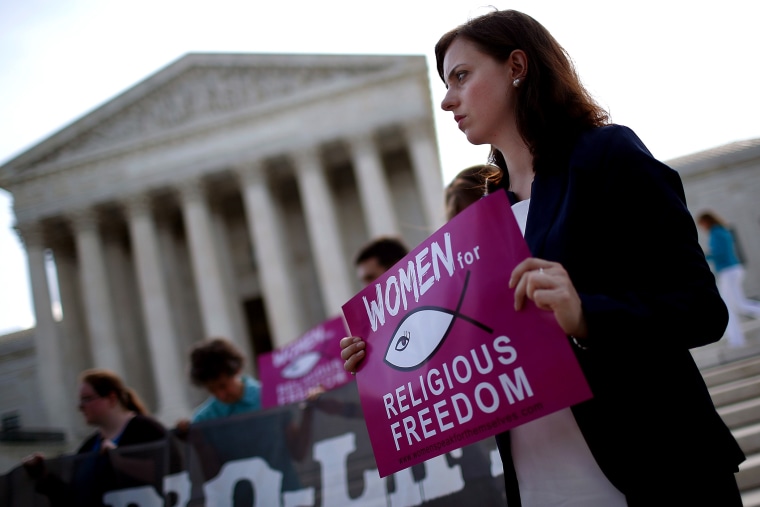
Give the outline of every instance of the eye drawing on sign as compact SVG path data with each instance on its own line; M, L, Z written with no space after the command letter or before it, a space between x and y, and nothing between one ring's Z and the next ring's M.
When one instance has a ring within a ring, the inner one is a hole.
M302 377L311 371L324 355L326 346L329 346L330 340L324 340L319 348L319 349L306 352L298 356L289 363L280 373L281 377L287 379L294 379Z
M289 379L299 378L311 371L320 359L322 354L317 351L310 351L299 356L286 366L281 372L281 377Z
M409 331L405 331L402 336L398 339L396 343L395 350L400 351L401 351L405 350L409 343L410 339L410 333Z
M474 325L490 334L494 331L487 326L471 318L461 314L460 311L468 284L470 275L468 270L459 301L455 310L432 306L420 307L412 311L403 318L394 332L387 349L384 360L387 364L395 369L407 371L416 369L427 361L440 347L450 332L456 319L462 319Z

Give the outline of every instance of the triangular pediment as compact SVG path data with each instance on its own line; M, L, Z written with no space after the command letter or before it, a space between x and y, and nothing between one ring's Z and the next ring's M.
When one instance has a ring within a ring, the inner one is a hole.
M16 175L28 167L45 165L68 161L151 137L161 136L206 122L223 121L225 117L274 102L295 99L311 92L341 83L350 87L352 82L361 83L369 76L419 57L372 55L283 55L261 54L193 54L185 56L32 148L9 163Z

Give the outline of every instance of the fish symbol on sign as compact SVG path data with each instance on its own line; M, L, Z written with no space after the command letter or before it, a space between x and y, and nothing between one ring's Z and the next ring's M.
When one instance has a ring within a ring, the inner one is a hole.
M289 379L300 378L312 370L316 364L320 359L322 355L319 351L311 351L301 355L288 364L281 372L281 377Z
M456 319L462 319L489 333L494 333L491 328L467 316L460 313L470 275L468 270L456 310L433 306L426 306L415 309L404 317L397 327L388 345L384 359L389 366L399 370L414 370L431 358L444 342L451 330Z
M281 370L280 375L282 378L293 379L302 377L311 371L316 365L325 355L325 349L330 345L330 340L324 340L318 349L306 352L298 356L289 363L286 367Z

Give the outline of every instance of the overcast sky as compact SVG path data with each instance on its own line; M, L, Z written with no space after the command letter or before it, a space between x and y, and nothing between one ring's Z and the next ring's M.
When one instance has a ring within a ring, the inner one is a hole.
M435 74L432 49L440 34L484 10L484 2L465 0L385 0L378 2L292 0L288 1L238 0L192 1L134 0L130 2L103 0L2 0L0 10L0 165L189 52L425 54L428 58L434 104L437 108L445 90ZM760 2L749 0L698 1L642 0L628 2L580 0L493 1L496 8L513 8L531 15L547 27L571 55L587 88L610 113L613 121L633 128L657 158L666 160L740 140L760 138L760 36L757 27ZM34 324L25 256L13 231L12 198L0 189L0 334ZM486 147L470 147L449 115L439 111L436 117L444 183L465 166L485 161Z

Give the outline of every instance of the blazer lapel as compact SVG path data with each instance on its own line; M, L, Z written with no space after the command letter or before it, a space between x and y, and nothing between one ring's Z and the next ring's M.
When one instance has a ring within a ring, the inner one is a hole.
M567 173L563 171L547 171L535 175L531 193L531 201L526 226L525 239L533 256L546 258L545 249L547 236L552 226L556 223L563 200L567 183Z

